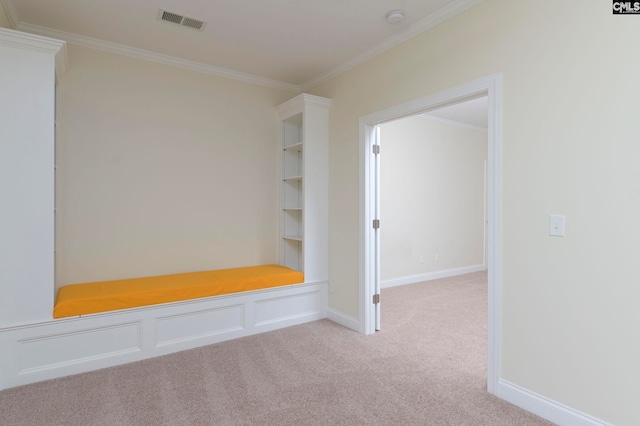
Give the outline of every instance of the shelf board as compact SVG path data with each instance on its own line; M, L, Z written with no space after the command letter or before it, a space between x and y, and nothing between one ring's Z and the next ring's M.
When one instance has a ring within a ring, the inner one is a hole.
M286 236L282 236L282 239L289 240L298 241L302 242L303 240L304 239L300 236L288 236L284 235Z
M284 181L302 180L302 176L292 176L288 177L284 177L283 180Z
M294 144L286 146L283 147L283 151L296 150L301 150L303 146L303 142L299 142Z

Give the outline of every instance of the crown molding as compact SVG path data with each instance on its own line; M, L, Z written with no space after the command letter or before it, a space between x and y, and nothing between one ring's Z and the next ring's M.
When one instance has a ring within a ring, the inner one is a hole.
M21 32L10 29L0 28L0 45L17 46L23 49L53 55L55 63L56 79L60 79L68 69L68 57L65 42L59 40L28 33Z
M20 22L17 26L18 30L66 41L71 44L145 60L227 78L248 83L279 89L300 92L300 86L290 84L249 74L188 60L120 44L110 42L40 26Z
M485 0L457 0L442 8L410 26L407 30L399 34L391 36L372 48L364 52L318 76L302 84L300 89L304 92L371 59L404 42L469 9L483 2Z
M333 100L305 93L303 93L277 106L276 109L282 120L288 118L300 112L303 106L315 106L329 108Z
M457 0L413 24L405 31L390 37L370 49L300 85L295 85L250 74L188 60L132 47L44 27L21 22L18 17L12 0L0 0L4 8L10 23L14 29L63 40L71 44L136 58L214 75L253 84L300 93L308 90L377 56L398 45L475 6L485 0Z
M0 44L13 45L19 46L24 49L55 55L63 48L65 43L62 41L33 34L25 33L9 29L0 28L0 34L2 37L0 40Z

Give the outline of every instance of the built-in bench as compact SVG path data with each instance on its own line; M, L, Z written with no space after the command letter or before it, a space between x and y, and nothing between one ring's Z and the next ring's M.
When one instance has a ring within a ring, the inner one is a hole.
M63 318L138 307L256 290L305 282L303 273L278 265L262 265L256 266L147 277L140 278L67 285L59 289L53 313L54 318Z
M320 319L327 318L328 281L303 282L303 274L275 265L264 266L118 281L67 286L58 294L57 319L0 328L0 390L11 387L141 360ZM160 283L165 283L167 292L161 297L157 292ZM137 286L140 294L131 290ZM143 303L152 305L137 306Z

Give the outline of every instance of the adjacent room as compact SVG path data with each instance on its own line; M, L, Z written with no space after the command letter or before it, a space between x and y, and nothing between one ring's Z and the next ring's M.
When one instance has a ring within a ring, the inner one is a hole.
M428 353L450 349L452 344L468 355L465 364L475 366L474 374L487 380L487 317L486 212L487 122L488 118L487 97L483 96L380 124L377 143L380 147L378 156L379 216L384 226L379 227L379 286L383 291L377 330L399 330L417 328L416 334L433 336L435 329L440 328L439 339L432 339L424 349ZM393 300L392 309L406 310L399 320L398 313L387 316L387 298ZM451 338L456 334L455 329L465 336L460 340ZM410 324L421 319L431 324ZM422 310L427 311L427 319L418 314Z
M486 219L487 101L486 96L385 123L380 125L380 216L384 223L381 233L381 288L486 270Z

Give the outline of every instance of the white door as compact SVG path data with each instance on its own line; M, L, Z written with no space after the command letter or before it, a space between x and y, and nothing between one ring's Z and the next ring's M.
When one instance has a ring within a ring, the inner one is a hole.
M380 224L380 126L375 127L373 142L373 166L375 178L374 179L374 217L377 221L377 226L374 226L374 245L375 249L374 260L375 263L374 270L375 295L376 299L374 304L375 314L375 330L378 331L381 329L381 301L380 294L381 290L380 285L380 263L381 259L380 254L380 235L381 231Z

